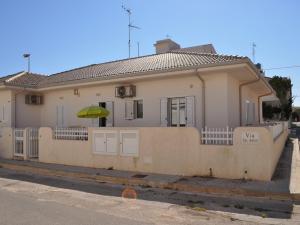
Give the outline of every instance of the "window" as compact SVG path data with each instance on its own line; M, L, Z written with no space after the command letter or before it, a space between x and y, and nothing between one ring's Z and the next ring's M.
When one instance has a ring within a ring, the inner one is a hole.
M171 126L186 126L186 100L183 96L183 98L171 98L170 101L170 116Z
M125 102L125 119L130 120L139 118L143 118L143 100L137 100L131 101L133 100L129 100Z
M160 105L161 116L160 117L161 122L161 126L166 127L166 126L183 127L185 126L190 127L195 127L195 96L185 96L187 97L166 98L167 97L161 98Z
M134 103L135 118L143 118L143 100L135 100Z

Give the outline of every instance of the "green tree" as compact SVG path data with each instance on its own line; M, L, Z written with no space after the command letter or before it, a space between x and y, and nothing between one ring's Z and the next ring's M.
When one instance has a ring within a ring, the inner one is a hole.
M274 76L269 81L270 84L275 91L276 91L278 99L279 99L280 103L279 113L281 114L281 120L288 120L291 116L292 112L292 108L293 100L291 89L292 91L292 86L291 79L286 77ZM270 114L274 115L272 114L278 113L278 108L276 107L263 107L265 108L264 109L264 110L268 111L263 114L267 116L266 118L270 118Z

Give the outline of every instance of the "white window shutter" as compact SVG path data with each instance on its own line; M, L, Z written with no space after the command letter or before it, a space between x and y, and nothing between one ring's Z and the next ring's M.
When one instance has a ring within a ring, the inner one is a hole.
M129 100L125 102L125 118L126 120L130 120L134 119L134 102L131 100Z
M161 126L163 127L167 127L168 125L168 98L161 98L160 103L161 120Z
M59 109L57 105L56 107L56 127L59 127L59 120L58 122L59 117L59 115L58 117L59 111L58 113Z
M64 106L60 105L56 106L56 126L59 127L63 127L64 125Z
M255 104L253 101L251 105L252 105L252 122L254 125L255 121Z
M189 127L195 127L195 97L193 96L189 96L187 97L186 98L186 126Z
M106 108L109 112L109 116L106 119L106 127L113 127L114 125L114 102L110 101L109 101L107 102L106 103Z
M66 124L65 119L65 115L64 117L65 113L65 109L63 105L61 107L61 115L62 123L62 127L67 127Z

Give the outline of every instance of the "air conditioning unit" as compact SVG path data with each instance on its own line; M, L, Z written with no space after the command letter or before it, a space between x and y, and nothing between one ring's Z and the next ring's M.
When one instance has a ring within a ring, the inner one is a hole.
M41 95L26 95L25 98L25 104L34 105L39 105L43 104L43 96Z
M116 87L115 92L115 96L118 97L122 98L129 97L135 97L136 95L136 86L132 85L128 85L126 86L122 86Z

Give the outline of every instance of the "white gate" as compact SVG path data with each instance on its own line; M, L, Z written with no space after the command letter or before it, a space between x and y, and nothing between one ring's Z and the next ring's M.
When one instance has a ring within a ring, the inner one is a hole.
M30 158L38 158L38 128L27 128L26 131L26 142L27 146L26 147L28 151L27 151L29 159Z
M24 129L20 128L16 128L15 130L14 128L14 156L21 157L25 159L32 158L38 158L38 128L28 128Z
M24 157L24 139L25 129L21 129L18 128L14 129L14 156L19 156Z

